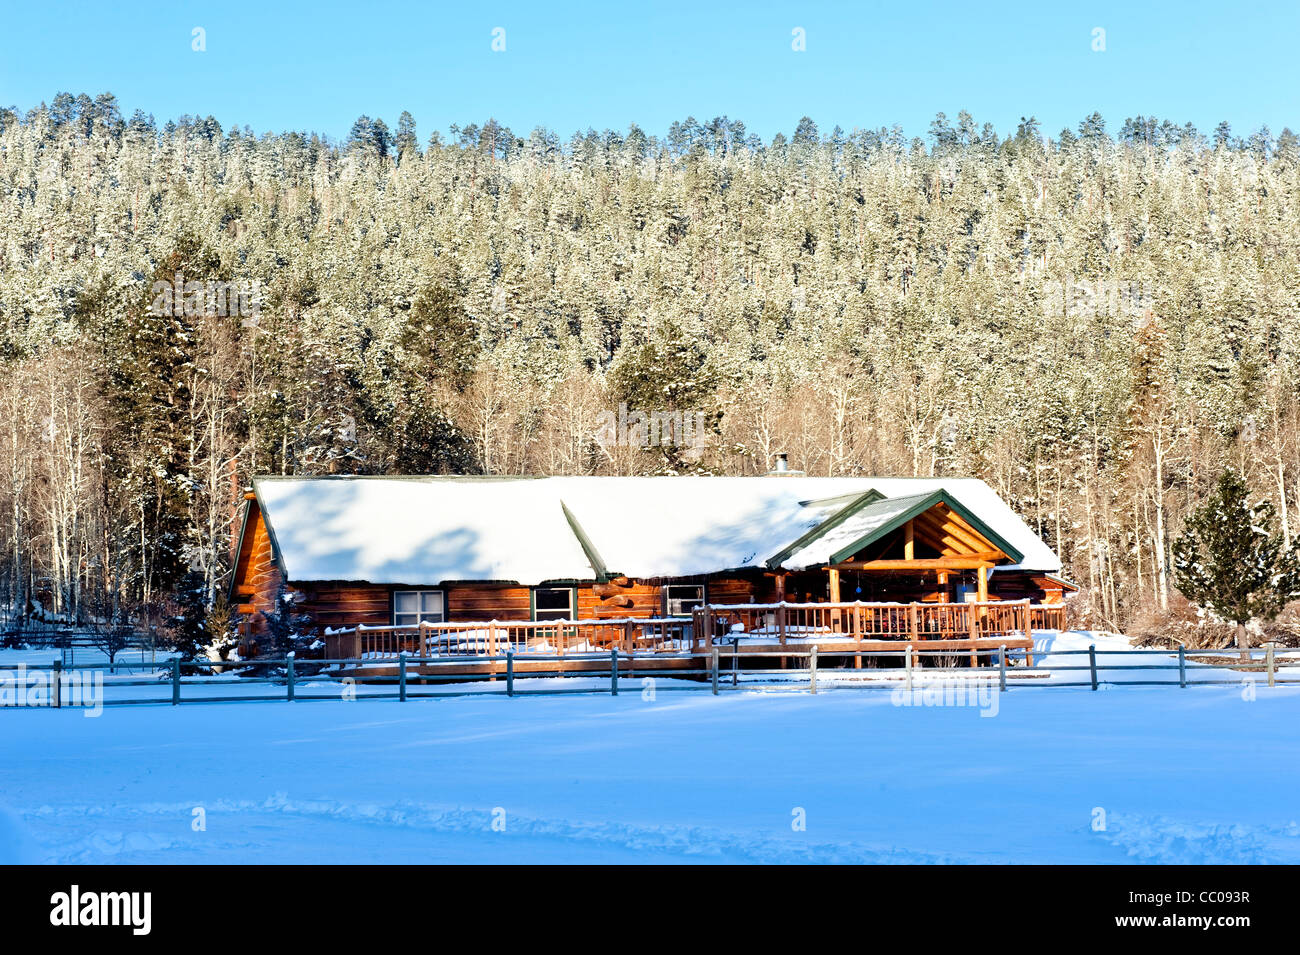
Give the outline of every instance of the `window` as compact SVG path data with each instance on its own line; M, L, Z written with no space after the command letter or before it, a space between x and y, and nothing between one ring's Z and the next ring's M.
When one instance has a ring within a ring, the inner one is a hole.
M572 587L536 587L534 591L534 620L561 620L574 619L573 598L574 592Z
M667 616L690 616L693 610L702 605L705 599L703 584L671 584L664 587L666 610Z
M438 589L426 591L395 591L393 595L393 626L415 626L422 622L442 623L445 619L444 608L444 593Z

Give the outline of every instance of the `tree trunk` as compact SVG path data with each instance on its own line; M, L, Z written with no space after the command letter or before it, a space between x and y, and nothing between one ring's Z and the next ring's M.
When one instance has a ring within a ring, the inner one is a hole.
M1236 627L1236 645L1241 654L1240 658L1243 662L1250 661L1249 642L1245 621L1238 621Z
M1168 547L1166 538L1164 504L1164 451L1162 447L1157 449L1155 456L1155 521L1156 579L1158 603L1161 612L1167 612L1168 605L1167 555Z

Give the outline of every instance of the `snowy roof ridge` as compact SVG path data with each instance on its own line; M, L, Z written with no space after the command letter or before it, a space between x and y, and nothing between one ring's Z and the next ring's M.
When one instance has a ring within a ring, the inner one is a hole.
M1023 569L1059 573L1061 561L984 481L972 478L784 477L566 477L450 475L356 476L334 475L316 478L273 476L254 479L255 492L289 579L303 581L362 581L391 584L435 584L447 580L505 580L528 584L562 580L591 580L615 573L645 579L689 576L766 566L769 557L822 540L828 547L843 534L869 527L866 518L892 514L899 505L944 491L1020 552Z

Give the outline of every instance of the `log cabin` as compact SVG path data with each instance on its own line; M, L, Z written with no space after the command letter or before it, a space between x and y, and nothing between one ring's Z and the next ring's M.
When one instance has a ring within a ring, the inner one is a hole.
M316 632L452 624L459 621L688 620L705 608L790 606L987 607L1003 600L1058 608L1076 587L1063 578L1060 559L983 480L968 478L823 478L776 472L766 477L261 477L249 489L234 545L230 598L237 609L246 652L253 652L280 594L288 594Z

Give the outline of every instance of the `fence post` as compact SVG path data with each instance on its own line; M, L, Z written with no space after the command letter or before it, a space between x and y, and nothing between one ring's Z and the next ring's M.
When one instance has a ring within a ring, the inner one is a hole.
M1098 679L1095 649L1095 644L1089 645L1089 660L1091 679L1091 687L1094 692L1098 689Z
M1178 649L1179 682L1180 688L1185 688L1187 684L1186 681L1186 670L1185 647L1180 645Z
M506 659L506 670L507 696L512 697L514 693L514 649L512 647L507 650Z
M172 705L179 705L181 688L180 679L180 657L173 657L171 663Z
M614 697L618 695L618 681L619 677L618 672L618 649L614 647L611 651L611 693Z
M407 652L404 648L399 654L399 702L405 702L407 698Z
M716 696L719 691L719 649L715 646L711 648L711 676L712 694Z
M810 653L810 693L814 695L817 693L817 675L818 653L818 646L814 644L811 648Z
M999 649L998 654L999 676L999 688L1000 692L1006 692L1007 688L1006 679L1006 646L1002 645Z
M1266 645L1267 686L1271 687L1275 686L1275 643L1271 642Z
M906 690L911 693L913 686L912 682L913 678L913 671L912 648L910 644L904 649L905 657L905 680Z
M61 659L53 660L52 669L52 690L51 705L56 708L61 708L61 691L62 683L61 679L62 663Z
M287 701L293 701L295 697L295 681L294 652L290 651L286 656L287 668Z

